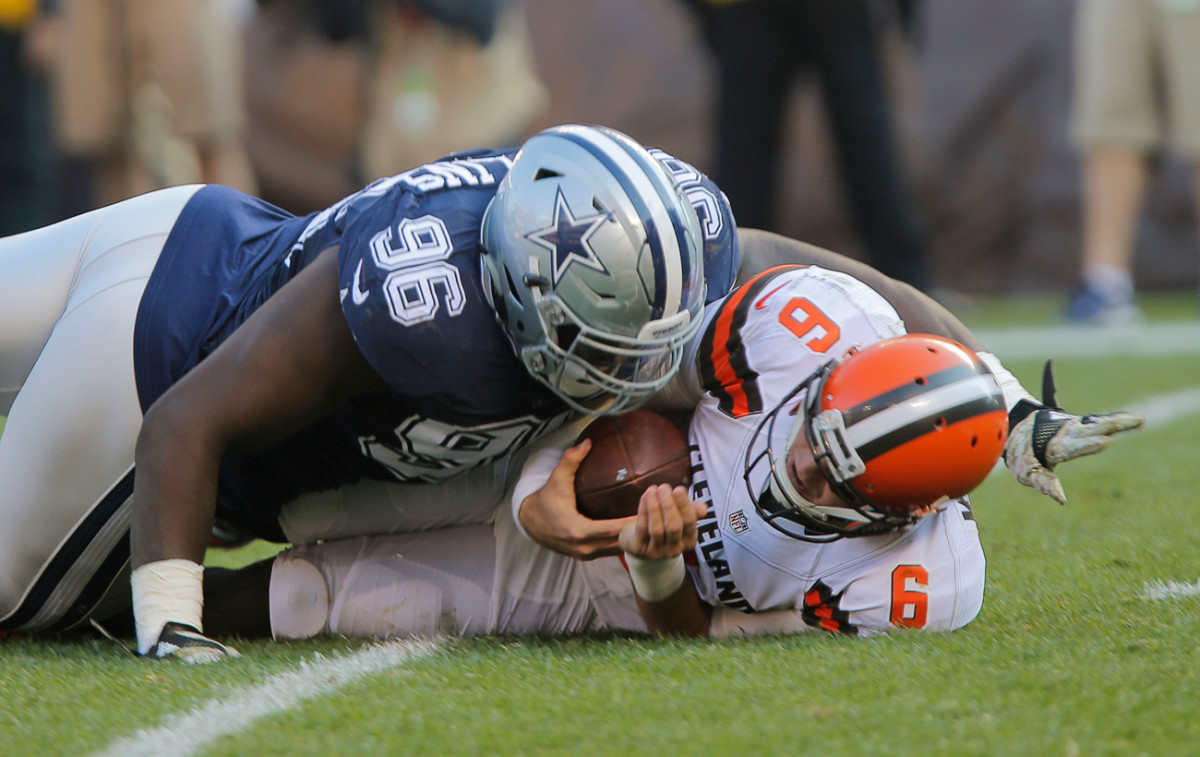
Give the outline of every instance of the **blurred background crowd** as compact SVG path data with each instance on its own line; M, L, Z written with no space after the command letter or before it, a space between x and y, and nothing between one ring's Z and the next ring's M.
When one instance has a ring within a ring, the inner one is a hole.
M568 122L605 124L687 160L709 173L729 195L740 224L768 229L858 257L953 304L975 293L1049 292L1062 299L1065 315L1079 321L1114 322L1137 318L1133 289L1197 288L1200 240L1195 185L1200 119L1200 57L1176 59L1180 48L1200 53L1200 0L0 0L0 235L15 233L161 186L199 181L229 184L299 214L322 209L369 182L464 148L513 146L544 126ZM1144 93L1146 111L1175 100L1144 132L1112 135L1082 123L1097 101L1090 48L1114 59L1107 33L1138 37L1118 63L1128 90Z

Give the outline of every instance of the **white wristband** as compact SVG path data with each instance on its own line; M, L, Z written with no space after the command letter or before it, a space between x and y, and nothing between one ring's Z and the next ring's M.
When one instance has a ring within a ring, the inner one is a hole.
M655 559L645 559L626 553L625 559L634 588L638 596L648 602L657 602L668 598L680 588L686 576L686 571L682 554L673 558Z
M1001 364L997 356L991 353L981 351L976 354L980 359L990 370L996 378L1003 392L1007 410L1011 411L1014 406L1022 399L1026 399L1035 404L1040 404L1021 384L1019 380Z
M184 623L202 632L203 582L203 566L184 559L168 559L145 564L132 571L131 584L139 654L146 654L157 642L163 626L168 622Z
M511 502L513 520L518 531L526 538L530 538L520 520L519 514L522 505L527 497L539 490L546 484L555 468L563 456L563 450L555 448L548 448L534 452L526 463L519 479L514 487Z

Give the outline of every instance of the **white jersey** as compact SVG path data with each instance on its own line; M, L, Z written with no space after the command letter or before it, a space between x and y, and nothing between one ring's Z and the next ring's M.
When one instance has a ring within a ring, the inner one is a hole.
M842 539L824 544L810 543L786 535L759 518L745 480L747 453L758 454L767 440L760 434L755 450L747 450L763 417L791 391L830 360L854 348L906 333L897 311L876 292L851 276L815 267L785 266L765 271L709 310L704 337L695 344L696 358L684 362L696 373L682 381L697 382L703 393L689 429L693 458L692 498L709 505L699 524L699 541L688 565L703 600L715 606L746 612L781 611L795 613L809 626L854 634L899 625L945 630L963 625L977 615L982 599L984 563L975 525L965 502L948 503L913 527L877 536ZM749 482L756 492L763 488L765 470ZM777 448L786 444L786 438L773 440Z
M776 634L819 630L863 634L903 626L932 630L958 628L977 616L983 598L984 558L966 502L945 503L910 529L816 545L781 534L758 517L744 482L746 449L763 414L824 363L851 348L905 333L898 315L878 294L850 276L821 269L791 266L769 270L709 309L709 324L691 349L690 370L679 377L677 397L698 405L690 430L693 459L693 498L708 503L695 552L687 555L690 572L703 599L713 606L712 636ZM529 543L512 512L500 509L494 524L334 541L289 549L276 559L271 580L271 623L276 636L305 637L324 632L355 636L407 636L591 632L601 629L646 632L628 576L617 558L578 561ZM532 456L512 494L514 508L545 481L584 422L562 430ZM442 492L451 501L464 495L440 485L430 493ZM350 499L372 497L361 488Z

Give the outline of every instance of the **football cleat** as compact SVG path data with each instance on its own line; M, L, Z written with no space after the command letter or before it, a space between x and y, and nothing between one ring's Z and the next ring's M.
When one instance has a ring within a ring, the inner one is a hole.
M240 653L236 650L204 636L198 629L184 623L168 622L164 626L155 645L142 656L154 660L180 660L191 664L215 662L230 657L241 657Z

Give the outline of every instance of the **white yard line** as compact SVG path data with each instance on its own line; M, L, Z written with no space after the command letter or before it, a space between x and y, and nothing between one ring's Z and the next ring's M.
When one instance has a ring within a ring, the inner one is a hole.
M1200 387L1193 387L1151 397L1123 409L1142 415L1146 420L1146 430L1158 429L1200 413Z
M1184 355L1200 354L1200 321L1187 321L1104 328L1062 326L993 330L982 329L972 331L983 346L1004 360L1068 358L1091 358ZM1147 429L1161 428L1200 413L1200 385L1159 395L1120 409L1145 416ZM1039 387L1031 386L1031 390L1038 391Z
M298 669L276 675L258 686L234 691L228 695L213 699L188 713L170 716L155 727L142 730L114 742L102 751L95 753L95 757L156 757L167 754L181 757L198 753L219 737L241 731L258 720L290 709L306 699L330 693L363 678L401 665L411 660L435 653L441 649L441 645L433 641L395 640L369 646L353 654L329 659L317 657L315 661L302 663Z
M1189 321L1134 325L1112 328L1075 327L1065 326L994 330L982 329L972 331L985 348L1003 359L1030 359L1171 355L1194 354L1200 353L1200 321Z
M1200 596L1200 579L1192 583L1186 583L1174 581L1163 582L1157 581L1144 583L1143 598L1153 600L1177 599L1175 598Z

